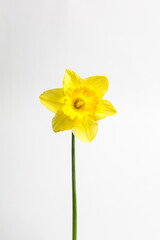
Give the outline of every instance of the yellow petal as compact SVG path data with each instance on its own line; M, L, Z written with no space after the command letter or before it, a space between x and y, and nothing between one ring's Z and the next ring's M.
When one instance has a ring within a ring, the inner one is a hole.
M81 84L83 81L83 79L78 76L75 72L68 69L66 69L66 72L63 80L63 84L64 92L65 92L69 89L73 90L79 88L80 88Z
M75 126L75 121L71 119L67 116L61 111L62 112L57 112L55 116L52 121L52 127L54 132L57 132L67 130L73 129Z
M97 133L98 129L98 123L92 119L90 118L87 119L83 121L80 121L76 123L76 128L72 130L74 135L80 140L84 142L91 142L93 140Z
M96 93L98 97L103 98L103 97L107 91L108 89L109 83L107 77L103 76L91 76L93 77L89 77L84 79L86 87L92 89L90 90L94 90Z
M40 102L47 108L51 111L55 113L58 111L60 111L62 107L64 98L64 93L62 88L56 88L58 89L53 89L46 91L40 95Z
M115 109L111 103L107 100L101 100L98 105L97 109L95 113L96 120L99 120L106 117L107 115L111 116L115 114L116 114L117 111Z

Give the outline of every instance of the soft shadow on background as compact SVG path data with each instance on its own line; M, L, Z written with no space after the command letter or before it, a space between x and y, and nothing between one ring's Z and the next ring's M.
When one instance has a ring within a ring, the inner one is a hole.
M76 140L77 166L78 222L78 239L89 240L105 239L114 240L160 240L160 152L159 148L160 134L160 44L160 18L159 14L160 4L158 0L120 0L102 0L98 1L84 0L79 1L71 0L20 0L0 0L0 111L1 115L0 128L0 240L7 240L71 240L71 144L71 131L57 134L52 132L51 122L54 115L39 102L39 95L45 90L61 87L66 67L75 71L82 77L96 75L107 75L110 84L109 90L105 97L114 105L118 112L115 116L100 121L98 134L91 144L84 143Z

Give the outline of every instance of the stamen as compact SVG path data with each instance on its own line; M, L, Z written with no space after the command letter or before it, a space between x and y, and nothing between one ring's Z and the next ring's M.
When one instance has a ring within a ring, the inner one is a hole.
M79 98L74 101L74 106L76 109L80 109L84 104L83 100Z

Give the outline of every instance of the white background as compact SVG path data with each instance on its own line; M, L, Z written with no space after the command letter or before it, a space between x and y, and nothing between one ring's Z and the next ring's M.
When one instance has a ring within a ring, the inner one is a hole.
M160 234L160 68L160 0L80 0L0 0L0 131L0 240L71 240L72 209L71 200L71 131L56 134L52 132L51 122L54 114L46 109L39 101L39 95L45 90L53 88L62 87L62 82L66 67L73 70L82 77L97 75L107 75L110 84L108 93L104 96L117 108L118 113L99 122L99 132L91 144L76 141L77 194L78 200L78 240L160 240Z

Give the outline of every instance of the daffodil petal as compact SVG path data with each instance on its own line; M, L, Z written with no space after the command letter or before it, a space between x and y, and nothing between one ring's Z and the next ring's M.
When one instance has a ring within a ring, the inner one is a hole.
M46 108L55 113L58 111L60 111L62 107L64 100L64 92L62 88L56 88L58 89L53 89L43 92L40 96L40 101Z
M96 120L99 120L106 117L107 115L111 116L115 114L116 114L117 111L115 109L111 103L107 100L101 100L98 105L97 109L95 113L95 116Z
M93 140L97 133L98 129L98 123L92 119L90 118L89 118L86 120L77 122L76 124L76 128L72 130L74 135L80 140L84 142L91 142Z
M52 127L54 132L64 131L66 130L70 130L74 128L75 126L75 121L71 119L67 116L61 111L62 112L57 112L55 116L52 120Z
M108 80L106 76L93 76L91 77L85 78L84 81L87 88L91 88L90 89L95 91L98 97L103 98L103 97L107 91L108 89L109 84Z
M65 75L63 80L63 84L64 92L68 92L66 91L70 89L71 90L73 90L79 88L80 88L81 84L83 81L83 79L78 76L74 71L67 69L66 70Z

